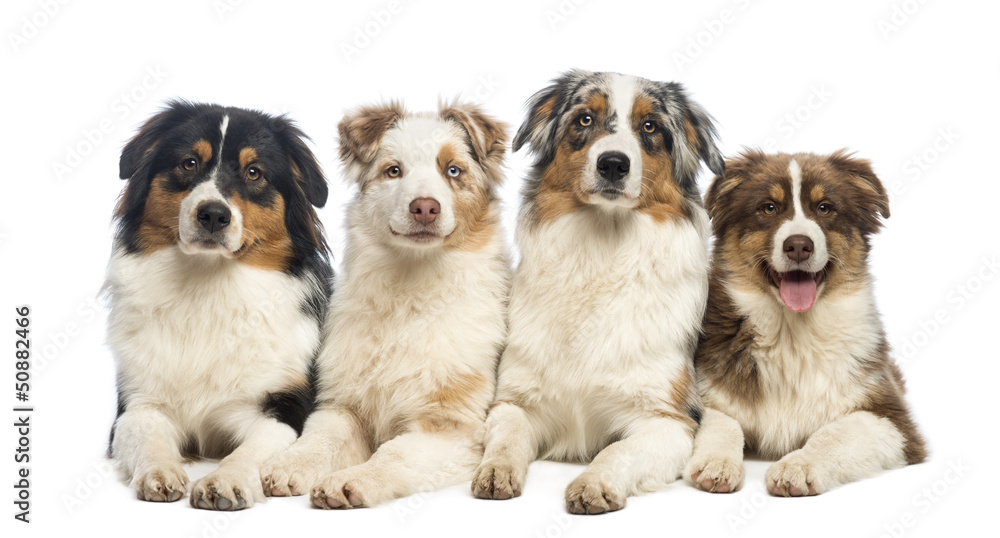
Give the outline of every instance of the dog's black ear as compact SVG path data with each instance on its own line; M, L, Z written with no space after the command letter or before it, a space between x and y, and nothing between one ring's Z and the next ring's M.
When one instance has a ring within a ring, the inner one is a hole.
M139 176L141 172L151 164L152 158L158 143L169 129L191 117L196 111L196 105L186 101L176 100L167 102L166 107L146 121L140 128L138 132L124 147L120 156L119 169L119 177L124 180Z
M486 114L480 107L472 104L442 103L439 107L439 114L442 119L454 121L463 127L468 134L476 158L481 164L493 167L501 165L506 152L507 134L507 126L503 123Z
M328 186L326 178L314 154L305 143L309 138L294 122L284 116L279 116L273 120L273 129L282 142L288 153L292 175L310 203L317 207L324 207L328 197Z
M534 94L526 104L527 116L515 135L512 145L513 151L517 151L526 143L530 143L533 152L539 155L542 160L550 159L555 153L557 131L559 119L578 82L590 77L593 73L581 70L571 70L556 79L547 87Z
M400 103L394 101L383 105L361 107L346 115L338 125L340 157L345 164L357 164L366 165L372 162L378 150L383 136L393 125L396 121L405 115L405 110Z
M119 178L129 181L118 201L115 213L115 217L122 217L131 212L141 210L150 186L152 168L159 142L170 129L194 115L196 111L196 105L185 101L169 101L166 107L148 119L140 128L138 132L123 148L119 163Z
M879 214L883 219L890 217L888 194L881 182L875 173L869 160L854 157L854 154L844 149L835 152L828 157L830 164L836 169L847 174L851 185L858 191L863 206L869 232L875 232L881 225Z

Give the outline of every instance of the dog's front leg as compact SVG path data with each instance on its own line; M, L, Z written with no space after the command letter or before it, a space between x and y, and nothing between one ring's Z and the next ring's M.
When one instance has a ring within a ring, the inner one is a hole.
M736 420L717 410L706 408L703 415L700 426L695 438L693 454L687 466L686 475L697 487L713 493L728 493L738 490L742 485L744 478L743 456L744 452L744 436L741 426Z
M323 404L308 417L301 437L285 452L273 458L262 467L260 477L266 496L298 496L309 492L317 479L332 472L362 463L371 456L371 448L357 414L348 409L332 404Z
M851 413L821 427L810 436L803 448L790 452L769 468L765 476L766 487L769 493L780 496L805 496L823 493L840 485L871 476L880 471L905 466L906 460L903 449L905 442L904 436L889 419L864 411Z
M484 456L473 476L472 491L476 497L488 499L509 499L521 495L528 468L531 462L538 457L539 441L527 409L512 402L498 401L490 411L486 423L486 436Z
M265 500L260 479L260 466L270 458L289 447L296 440L296 432L292 427L277 420L262 415L250 424L240 445L220 462L219 468L196 482L192 487L190 499L191 505L198 508L229 511L251 507L256 502Z
M566 491L567 511L577 514L597 514L620 509L625 506L626 497L638 493L653 491L677 479L692 452L693 434L691 427L674 418L662 417L652 417L632 423L626 430L624 438L604 448L581 475L570 484Z
M185 494L188 478L182 467L183 460L180 451L183 434L172 420L153 406L130 406L116 421L113 428L112 457L126 474L139 499L148 501L165 502L177 501Z
M367 462L335 472L320 479L311 491L312 504L320 508L347 508L375 506L393 499L419 492L428 492L469 479L482 456L483 424L479 423L439 420L425 421L417 420L413 429L394 438L381 445Z

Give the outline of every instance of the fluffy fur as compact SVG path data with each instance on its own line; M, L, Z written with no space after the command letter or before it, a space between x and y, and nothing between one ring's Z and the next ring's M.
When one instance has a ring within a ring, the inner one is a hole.
M501 182L506 140L505 127L472 105L442 104L436 113L410 114L397 103L362 108L346 116L339 125L341 153L347 175L358 184L358 194L347 210L347 250L325 330L329 344L320 352L318 410L309 418L301 439L286 453L267 464L261 477L269 495L309 495L314 506L327 509L372 506L402 496L468 480L482 454L485 417L494 394L496 364L505 339L509 261L500 226L500 203L496 191Z
M626 496L653 490L677 479L690 453L702 406L694 386L692 357L707 297L707 238L710 226L695 183L701 159L717 174L723 171L712 122L700 106L689 100L680 86L611 73L571 71L530 99L528 116L514 139L514 150L529 142L537 161L525 184L517 234L522 256L511 289L508 344L500 361L497 397L488 417L485 455L471 486L476 497L502 499L520 495L529 463L536 458L593 462L566 490L567 509L574 513L599 513L624 507Z
M175 101L145 123L121 154L120 176L128 182L116 209L117 232L106 284L111 301L107 338L117 360L118 414L112 430L110 454L128 477L139 498L149 501L176 501L186 494L188 479L182 465L185 457L223 458L217 470L190 486L192 507L222 510L243 509L264 498L259 479L259 464L292 444L313 404L312 365L318 349L331 276L323 236L312 207L325 204L327 184L301 133L288 119L240 109Z
M766 473L767 490L774 495L796 496L817 494L885 470L924 460L925 445L907 411L902 375L892 360L874 301L868 265L869 238L889 215L887 194L868 162L839 151L831 155L795 154L766 155L758 151L748 151L726 163L726 175L717 177L705 197L716 238L705 327L695 355L699 386L707 411L686 473L698 487L715 492L732 492L743 484L743 445L767 458L781 458Z

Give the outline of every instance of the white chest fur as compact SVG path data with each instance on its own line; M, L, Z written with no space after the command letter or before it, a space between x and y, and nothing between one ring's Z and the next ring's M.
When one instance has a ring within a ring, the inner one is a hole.
M145 256L116 253L111 260L106 286L112 301L108 332L109 342L118 360L120 389L131 405L144 403L162 407L183 422L197 421L199 413L260 399L266 393L304 379L311 359L319 343L319 325L300 308L310 289L310 283L281 272L256 269L216 256L183 254L174 246Z
M419 413L443 386L472 384L478 386L474 400L463 403L482 420L494 391L496 363L506 334L505 312L509 273L507 257L499 237L481 250L410 252L387 246L356 224L351 229L344 262L331 303L327 327L328 343L320 357L320 397L356 409L369 417L380 442L393 435L395 426Z
M611 433L638 415L680 403L671 401L671 382L682 377L689 367L693 343L701 323L707 294L706 216L700 211L694 224L687 221L656 223L646 215L632 212L617 221L585 209L537 229L522 225L518 232L523 255L511 290L509 345L500 364L498 400L510 399L543 409L564 433L550 444L549 458L578 459L599 449Z
M881 340L880 326L869 285L852 294L821 300L807 312L795 313L783 307L774 297L731 292L739 312L750 320L757 335L751 351L757 364L762 395L756 406L748 406L729 400L721 391L709 390L706 395L706 404L719 409L736 419L742 426L748 442L766 457L779 457L802 446L808 437L820 427L856 408L862 401L869 388L863 369L865 360L876 352Z

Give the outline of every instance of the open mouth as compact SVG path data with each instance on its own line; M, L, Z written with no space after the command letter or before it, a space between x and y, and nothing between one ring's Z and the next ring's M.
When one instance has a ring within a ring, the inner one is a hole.
M814 273L798 270L781 273L769 268L769 275L772 281L778 288L781 299L785 306L794 312L805 312L812 307L816 299L818 286L825 276L825 269Z

